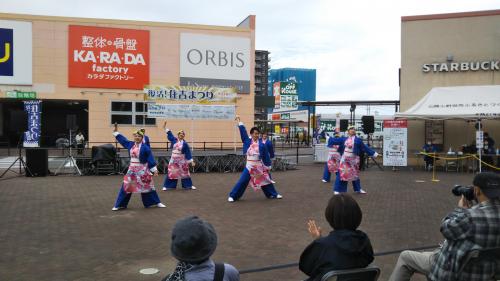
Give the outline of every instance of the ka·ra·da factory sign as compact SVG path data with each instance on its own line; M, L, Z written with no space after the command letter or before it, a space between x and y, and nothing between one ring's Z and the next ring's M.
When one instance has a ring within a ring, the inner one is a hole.
M69 25L69 52L68 56L69 76L69 87L111 88L116 89L141 89L149 83L149 30L140 30Z

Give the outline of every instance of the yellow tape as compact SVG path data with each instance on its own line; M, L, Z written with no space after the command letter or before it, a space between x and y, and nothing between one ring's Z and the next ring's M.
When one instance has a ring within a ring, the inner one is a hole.
M484 165L497 170L500 170L500 168L492 165L483 161L484 160L480 160L478 156L474 154L468 154L467 156L450 158L444 157L438 155L426 153L424 152L420 152L420 154L435 158L437 158L445 160L458 160L470 158L474 158L480 161Z
M424 152L420 152L420 154L435 158L437 158L445 160L458 160L470 158L475 156L473 155L469 155L461 157L457 157L449 158L433 154L429 154Z
M480 161L481 161L482 164L491 168L498 170L500 170L500 168L489 164L485 162L484 161L479 159L476 155L473 155L474 158Z

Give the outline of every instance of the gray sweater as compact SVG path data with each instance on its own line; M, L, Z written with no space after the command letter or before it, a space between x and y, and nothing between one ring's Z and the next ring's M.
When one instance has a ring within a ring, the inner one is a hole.
M205 262L198 265L193 265L195 266L185 272L185 277L186 281L213 281L215 270L215 263L210 259ZM224 264L225 269L223 281L239 281L239 273L237 269L233 266L229 264Z

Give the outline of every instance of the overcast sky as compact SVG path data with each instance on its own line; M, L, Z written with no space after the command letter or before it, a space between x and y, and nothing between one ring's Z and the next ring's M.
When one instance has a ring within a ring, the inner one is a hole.
M322 1L312 0L290 0L286 1L268 0L212 0L208 1L180 0L172 1L166 0L4 0L0 6L0 12L80 17L141 20L180 23L235 26L250 14L256 15L256 48L271 51L271 68L293 67L317 69L317 100L395 100L399 99L398 70L400 63L400 36L401 16L500 9L500 0L393 0L363 1L329 0Z

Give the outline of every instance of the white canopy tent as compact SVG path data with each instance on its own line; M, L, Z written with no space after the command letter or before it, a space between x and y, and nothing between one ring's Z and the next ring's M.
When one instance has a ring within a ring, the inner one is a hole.
M417 119L431 119L435 120L458 119L474 120L485 119L500 119L500 85L488 85L486 86L469 86L447 87L435 87L430 91L417 103L406 111L394 114L396 118Z
M486 85L484 86L468 86L446 87L435 87L430 91L417 103L406 111L394 114L396 118L430 120L449 120L453 119L476 120L479 124L478 131L480 131L482 119L500 119L500 85ZM481 150L479 150L479 159L481 159ZM481 160L478 168L481 170Z

